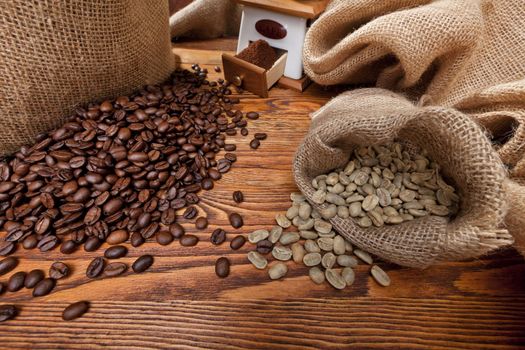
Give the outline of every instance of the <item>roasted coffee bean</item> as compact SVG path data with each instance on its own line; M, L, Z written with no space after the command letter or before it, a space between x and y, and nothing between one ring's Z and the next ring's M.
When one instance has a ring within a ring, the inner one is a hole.
M225 241L226 237L226 231L225 231L222 229L218 228L213 231L211 236L210 239L211 243L215 245L219 245L223 243Z
M197 236L193 235L183 235L180 239L179 241L182 246L194 246L198 243L199 239Z
M241 129L241 135L243 136L247 136L249 133L248 129L244 127L242 128Z
M234 144L227 144L224 146L224 150L228 152L231 152L236 150L236 145Z
M142 245L145 241L145 240L140 233L136 232L135 232L131 235L130 242L133 247L137 247Z
M18 264L18 259L14 257L8 257L1 260L0 261L0 276L6 274L14 269Z
M154 260L153 256L149 255L144 255L140 257L132 264L132 268L135 273L141 273L145 271L153 264Z
M162 224L167 226L175 222L176 218L176 213L174 209L172 208L168 208L162 212L161 218L161 222Z
M2 256L6 256L13 253L15 251L16 245L12 242L4 241L0 241L0 255Z
M42 239L41 239L37 245L38 248L43 252L49 251L55 248L60 242L60 240L55 236L47 236Z
M247 114L246 112L246 117L249 119L255 120L259 118L259 114L256 112L248 112Z
M232 227L237 228L239 228L243 226L243 219L241 215L237 213L233 213L229 214L229 221Z
M114 277L122 274L127 271L128 267L129 266L124 263L118 262L114 262L109 264L104 268L103 275L106 277Z
M109 245L114 245L123 243L128 240L129 236L129 235L128 231L124 230L117 230L112 232L111 232L106 239L106 243L111 244Z
M128 250L125 246L120 245L116 245L109 248L104 252L104 256L108 259L117 259L123 257L127 254Z
M65 308L62 314L62 316L63 320L68 321L81 317L83 315L88 311L89 307L89 303L86 301L80 301L71 304Z
M19 290L23 287L24 287L26 275L28 275L23 271L19 271L10 276L10 277L7 284L7 290L10 292L15 292Z
M66 254L70 254L74 252L78 247L78 246L74 241L70 240L63 242L60 247L60 249L61 253Z
M86 270L86 276L89 278L95 278L99 276L102 272L105 266L105 260L101 257L97 257L91 261Z
M234 237L230 243L230 245L231 249L236 250L240 249L245 243L246 242L246 238L244 236L240 235Z
M207 228L208 224L208 220L204 217L200 217L196 219L195 224L196 229L202 230L206 228Z
M222 257L218 259L217 260L215 264L215 272L218 277L223 278L227 277L229 275L230 271L230 262L227 258L223 257Z
M37 244L38 244L38 240L36 236L37 235L29 235L22 241L22 245L24 249L32 249L36 248Z
M203 178L201 185L204 190L210 190L214 187L214 183L212 179L210 178L205 178L204 180Z
M174 239L173 235L168 231L160 231L156 233L156 240L158 244L165 246L165 245L169 245Z
M267 134L265 133L255 133L254 136L255 139L260 140L265 140L267 138Z
M236 203L240 203L243 202L244 198L244 196L242 192L240 191L234 191L233 194L233 199Z
M252 149L256 149L259 148L260 144L260 141L257 139L252 139L252 140L249 145Z
M257 241L257 246L256 250L261 254L267 254L271 252L273 248L273 243L266 239L258 242Z
M16 307L13 305L0 305L0 322L3 322L12 319L16 316L18 312Z
M95 251L101 246L103 242L98 237L94 236L90 237L89 237L84 244L84 250L87 252L91 252Z
M225 173L229 171L231 167L231 162L228 160L226 159L222 159L217 162L217 169L219 172L220 173Z
M51 278L46 278L38 282L34 288L32 293L33 297L37 297L44 296L50 293L55 286L56 284L55 279Z
M225 159L232 163L236 162L237 158L237 156L233 153L227 153L224 155L224 159Z
M30 289L35 287L37 283L44 279L45 277L43 270L35 269L29 272L25 278L24 285L26 288Z
M179 224L177 223L173 223L175 224L171 224L169 228L170 232L173 236L174 238L178 239L182 237L184 235L185 231L183 227Z
M193 206L191 206L187 208L183 214L183 216L184 218L190 220L188 219L193 219L198 213L197 209Z
M70 271L69 266L64 263L60 262L54 262L51 266L49 270L49 277L54 279L57 280L65 277L68 275Z

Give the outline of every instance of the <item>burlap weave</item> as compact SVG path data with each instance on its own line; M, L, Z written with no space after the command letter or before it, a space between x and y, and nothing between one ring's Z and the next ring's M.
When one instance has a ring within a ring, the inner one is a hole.
M393 0L386 1L366 0L333 0L325 12L311 27L306 36L303 55L305 70L314 81L326 85L345 83L368 83L395 91L400 91L417 100L424 95L427 104L456 108L476 119L497 137L508 132L510 139L498 149L503 162L515 167L525 155L525 14L525 2L521 0ZM525 163L510 173L525 172Z
M141 85L158 82L167 78L174 67L174 61L171 51L168 21L168 1L146 0L78 0L73 2L66 0L41 0L37 1L11 0L2 2L0 8L0 154L12 153L23 144L30 143L37 133L57 127L74 108L78 104L129 93Z
M234 0L195 0L170 17L171 36L176 37L209 38L216 38L225 35L237 35L239 31L241 12L241 8Z
M408 142L411 146L422 147L428 151L430 157L442 166L441 173L452 180L461 198L459 214L451 221L442 217L428 216L398 225L388 225L363 229L356 225L352 219L335 218L331 220L336 230L357 246L384 259L404 266L423 267L444 260L459 260L481 255L491 250L511 244L513 240L507 230L500 227L506 212L506 199L503 186L506 175L504 168L483 131L471 118L455 110L441 107L418 107L399 95L382 89L363 89L345 93L334 99L314 114L310 130L296 153L293 167L296 183L309 200L315 190L310 183L314 177L346 164L353 149L360 145L383 144L398 139Z

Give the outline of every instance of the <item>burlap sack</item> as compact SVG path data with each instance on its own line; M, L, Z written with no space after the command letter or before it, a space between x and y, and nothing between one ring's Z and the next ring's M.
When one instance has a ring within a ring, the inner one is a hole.
M407 142L412 146L422 147L428 151L430 157L442 167L441 174L451 179L461 198L459 214L451 221L442 217L428 216L398 225L388 225L363 229L355 224L352 218L348 219L335 218L331 220L335 229L355 245L384 259L404 266L423 267L444 260L460 260L478 256L494 249L511 244L513 240L506 229L499 228L506 212L506 199L503 186L506 175L504 168L481 128L469 117L455 110L441 107L418 107L399 95L382 89L363 89L345 93L332 100L313 115L312 126L296 154L293 167L296 184L309 200L315 190L310 183L314 177L346 164L353 149L360 145L383 144L397 139Z
M107 1L91 0L68 1L64 0L42 0L38 1L10 0L0 4L0 89L0 154L12 153L23 144L30 143L36 134L60 125L62 121L78 104L129 93L141 85L158 82L167 78L174 67L174 61L171 50L168 21L168 1L118 0Z
M307 34L303 51L305 71L316 82L326 85L345 83L366 83L404 93L417 100L424 95L428 104L455 108L473 117L486 127L495 137L506 136L507 142L498 149L503 163L516 167L525 154L525 4L523 0L391 0L387 1L365 0L333 0L326 11L311 27ZM525 161L518 167L525 170Z
M322 84L357 83L368 83L407 94L413 99L421 98L429 105L438 105L456 108L483 125L495 142L495 146L513 181L509 181L509 214L506 219L507 226L518 242L525 236L525 228L520 221L525 215L525 208L522 204L525 195L525 165L525 30L525 6L522 0L398 0L388 1L358 0L333 0L327 10L308 32L304 49L304 63L306 72L316 81Z
M241 12L241 8L234 0L194 0L193 2L174 14L170 18L171 37L213 38L216 38L225 35L237 35L239 31Z

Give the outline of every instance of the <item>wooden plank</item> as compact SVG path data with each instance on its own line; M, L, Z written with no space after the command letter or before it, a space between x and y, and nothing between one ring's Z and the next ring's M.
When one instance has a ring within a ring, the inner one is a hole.
M328 4L329 0L254 0L234 0L239 3L245 5L283 13L289 15L312 19L316 17L323 12Z
M231 82L241 82L242 86L249 91L259 96L264 97L268 97L268 92L266 70L253 64L238 58L233 55L225 53L222 56L223 67L225 79Z
M227 229L229 240L237 234L246 235L254 229L272 227L275 215L289 207L289 192L297 190L290 170L295 150L308 130L310 114L340 92L342 88L324 89L313 83L303 93L277 88L271 88L268 98L261 99L247 92L240 94L242 111L258 111L262 117L249 123L250 135L228 137L228 141L237 145L238 160L230 172L217 182L213 191L203 192L199 212L208 215L210 225L206 230L197 232L192 222L180 220L185 228L202 239L196 247L181 247L177 241L164 248L151 241L138 248L130 248L129 256L120 260L129 263L146 252L155 256L155 263L147 272L138 275L130 272L116 278L90 280L83 274L91 258L102 255L104 247L91 253L80 250L66 257L57 250L45 253L20 249L14 254L22 259L15 272L38 268L46 271L53 261L62 260L71 266L73 275L59 281L53 294L40 298L32 298L29 290L1 294L0 304L15 303L21 310L18 318L0 324L0 349L58 349L116 348L125 349L162 348L201 348L234 349L246 348L289 349L393 348L404 349L523 349L525 344L525 264L522 257L511 249L470 261L444 263L421 271L380 263L392 278L393 284L388 288L379 287L369 276L367 266L361 265L356 269L356 282L349 288L339 292L327 285L315 285L308 279L306 267L289 263L289 276L283 281L270 281L266 272L254 269L247 261L246 254L252 247L248 244L239 251L231 251L226 243L217 247L208 242L210 234L217 226ZM84 299L91 301L91 309L83 318L64 323L59 316L68 303ZM227 256L232 262L231 275L225 279L215 278L213 264L219 256ZM230 228L226 214L235 210L243 215L246 225L240 229ZM257 151L250 149L248 143L255 132L266 132L268 137ZM213 57L198 62L215 78L223 75L213 71ZM245 202L239 205L232 202L232 191L240 189L245 193ZM5 282L12 273L0 277L0 282ZM187 69L191 63L182 63Z

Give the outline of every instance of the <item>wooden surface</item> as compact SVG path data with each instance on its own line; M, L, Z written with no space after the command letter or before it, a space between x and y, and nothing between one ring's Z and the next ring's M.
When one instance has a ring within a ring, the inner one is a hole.
M311 19L315 18L324 11L329 1L330 0L234 0L239 3L245 5L278 12L290 15Z
M46 270L53 261L62 260L73 268L72 276L59 281L55 292L45 297L33 299L28 290L0 295L1 303L14 303L22 309L17 319L0 324L0 349L78 349L101 348L138 349L147 348L200 348L237 349L241 348L292 349L396 348L405 349L517 349L525 348L525 265L523 259L512 249L472 261L441 264L423 271L382 264L392 278L392 287L382 288L369 278L367 266L357 267L355 284L341 292L326 285L316 286L307 277L307 269L290 263L288 277L282 281L270 282L266 273L253 269L244 255L252 247L248 244L239 251L231 251L227 243L215 248L208 242L210 232L217 227L226 228L230 240L235 234L272 226L274 215L289 207L289 192L295 190L291 172L293 152L308 128L308 114L317 109L339 91L326 91L313 83L303 94L276 88L271 89L269 98L261 99L248 94L241 96L243 111L259 111L262 118L249 124L251 134L262 130L269 135L257 152L248 147L250 137L233 136L238 148L238 160L231 171L218 182L213 190L203 194L200 211L207 214L211 224L204 232L196 232L202 241L195 247L185 248L175 242L164 248L152 242L131 251L122 261L131 262L141 254L149 253L156 257L151 270L139 275L130 273L111 279L88 280L83 273L91 258L102 255L103 250L91 253L80 251L65 257L57 251L45 253L19 250L15 255L22 259L17 271L38 268ZM175 47L185 67L192 63L197 51L200 63L211 72L221 51L209 51L209 60L198 50ZM83 318L70 322L62 321L60 315L66 304L79 300L91 300L91 309ZM221 281L214 274L214 261L222 255L232 260L231 276ZM226 213L237 210L244 216L245 227L235 230L228 225ZM235 189L245 191L245 202L236 206L230 197ZM192 223L183 223L189 232L195 232Z

